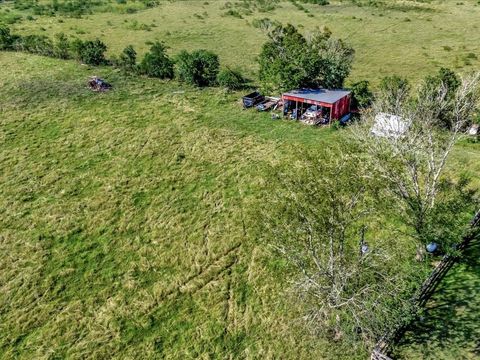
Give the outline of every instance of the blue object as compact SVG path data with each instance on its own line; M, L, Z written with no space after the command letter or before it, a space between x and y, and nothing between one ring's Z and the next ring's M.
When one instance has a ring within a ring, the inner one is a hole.
M427 252L432 253L434 253L438 248L438 244L434 242L432 242L428 244L427 243L426 248Z
M340 124L342 125L344 125L350 120L351 116L351 113L346 114L344 117L343 116L340 120Z
M369 250L369 248L367 244L365 243L361 245L361 251L362 255L365 255Z

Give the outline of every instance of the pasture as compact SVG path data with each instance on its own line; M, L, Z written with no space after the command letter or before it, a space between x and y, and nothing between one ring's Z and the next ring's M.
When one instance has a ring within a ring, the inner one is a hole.
M367 350L321 339L303 328L301 304L290 295L291 273L285 261L274 254L260 220L275 181L272 166L294 164L301 149L319 150L344 138L344 129L314 128L286 121L271 121L269 115L244 110L237 104L241 93L230 93L218 88L198 89L176 82L126 76L111 67L92 68L72 62L19 53L0 52L0 215L0 358L213 358L364 359ZM475 1L463 1L461 5L448 1L394 1L380 8L333 1L327 7L303 3L304 11L290 2L281 2L272 10L239 12L241 18L228 14L225 1L161 1L158 6L145 9L135 2L136 12L128 13L121 4L78 17L34 15L30 10L14 9L12 2L0 3L0 11L19 14L22 18L11 26L16 32L52 35L61 32L84 39L101 38L109 47L109 55L117 54L130 43L142 54L148 49L147 41L163 40L173 55L183 49L206 48L219 54L223 65L238 67L255 79L257 56L266 37L252 22L265 17L298 25L304 30L327 25L336 36L345 38L356 48L356 60L350 82L368 78L374 85L384 75L401 74L413 82L445 65L463 73L478 67L480 54L479 7ZM474 187L480 184L480 147L466 139L457 146L448 167L452 173L465 172L474 177ZM91 93L84 84L90 75L98 75L113 83L115 90L102 94ZM407 238L397 238L397 247L412 250L415 245ZM391 229L379 232L388 239ZM478 281L472 276L466 276L464 281Z

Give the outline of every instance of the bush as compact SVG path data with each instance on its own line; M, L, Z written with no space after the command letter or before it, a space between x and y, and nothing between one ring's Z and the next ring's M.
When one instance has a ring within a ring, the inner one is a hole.
M352 95L353 95L352 100L352 106L358 109L365 108L371 105L373 98L373 94L369 88L369 82L365 80L354 83L351 87Z
M4 26L0 26L0 50L11 50L13 45L14 40L13 36L12 36L9 28Z
M246 84L246 80L238 70L234 70L227 67L219 72L217 79L219 85L228 89L233 90L238 90L244 88Z
M92 65L100 65L106 63L105 53L107 49L107 47L103 42L98 39L91 41L87 41L83 42L77 38L72 45L76 53L79 60L87 64Z
M54 52L53 42L45 35L28 35L20 38L22 40L17 41L15 45L15 49L21 51L47 56L53 56Z
M118 64L116 65L122 69L127 72L134 72L136 68L136 58L137 54L133 47L134 46L128 45L122 52L119 57Z
M54 52L54 56L61 59L66 59L70 58L70 52L69 54L70 45L67 37L64 33L60 33L55 35Z
M193 85L200 86L210 86L215 84L219 70L219 60L218 55L206 50L197 50L190 53L184 50L177 57L177 70L179 79Z
M166 47L163 43L159 42L155 42L151 47L149 52L145 55L140 65L140 72L148 76L155 77L163 79L172 79L174 76L174 66L173 62L166 53Z

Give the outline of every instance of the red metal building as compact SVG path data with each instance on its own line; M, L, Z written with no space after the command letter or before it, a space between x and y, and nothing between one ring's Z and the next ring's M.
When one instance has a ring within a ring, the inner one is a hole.
M346 90L309 89L297 89L283 94L282 97L284 104L288 101L292 101L296 104L290 108L305 108L304 104L318 105L323 107L329 109L330 113L329 120L339 120L341 119L350 113L351 92Z

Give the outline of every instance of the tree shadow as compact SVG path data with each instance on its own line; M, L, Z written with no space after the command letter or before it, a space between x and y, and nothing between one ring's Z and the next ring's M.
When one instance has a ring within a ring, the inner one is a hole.
M451 269L427 304L425 311L420 318L411 324L397 346L394 354L398 358L412 357L427 358L465 358L480 357L480 242L476 241L466 252L464 258Z

